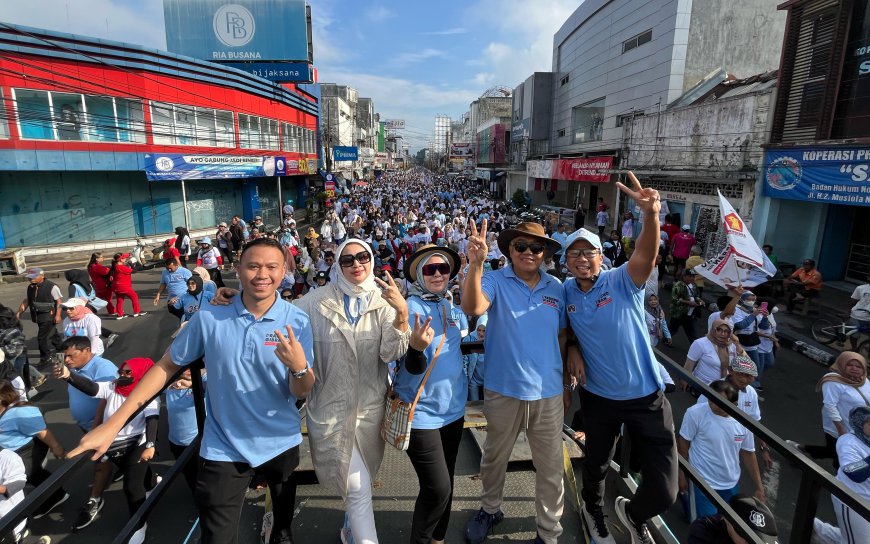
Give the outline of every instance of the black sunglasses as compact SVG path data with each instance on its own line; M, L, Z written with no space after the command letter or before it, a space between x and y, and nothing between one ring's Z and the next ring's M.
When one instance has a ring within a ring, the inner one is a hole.
M347 268L353 266L355 261L359 262L359 264L368 264L371 260L371 255L366 251L362 251L354 255L344 255L340 256L338 260L338 264L343 268Z
M512 247L519 253L524 253L527 249L531 250L532 254L540 254L544 252L545 248L544 244L538 243L534 243L516 242Z
M281 298L287 300L292 300L293 298L293 296L291 295L282 295Z
M444 275L448 275L452 269L448 263L434 263L432 264L427 264L422 267L422 272L424 276L433 276L437 273Z

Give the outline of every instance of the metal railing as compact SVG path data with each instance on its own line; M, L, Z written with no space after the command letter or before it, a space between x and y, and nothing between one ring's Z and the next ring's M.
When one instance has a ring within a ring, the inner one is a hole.
M156 505L187 464L198 456L205 416L204 392L202 380L199 369L203 368L203 360L199 359L187 367L181 369L169 379L161 390L132 414L127 422L132 421L153 400L161 395L168 385L176 381L186 369L190 368L195 408L199 433L192 443L186 447L182 454L170 468L161 481L152 491L137 511L132 514L128 522L113 540L113 544L125 544L139 526L141 521L146 520ZM30 517L53 493L59 489L83 467L90 464L94 450L88 450L72 458L66 460L54 471L50 477L34 490L25 496L25 499L0 519L0 538L6 538L22 520Z

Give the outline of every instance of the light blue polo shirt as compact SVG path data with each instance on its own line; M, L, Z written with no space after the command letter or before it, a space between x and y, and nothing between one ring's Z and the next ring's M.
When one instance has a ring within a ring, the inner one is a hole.
M584 357L587 383L585 387L590 393L614 400L627 400L644 397L664 387L649 340L644 315L644 288L635 285L628 273L626 264L615 269L603 270L589 292L583 294L573 278L565 282L567 314L573 330L578 339Z
M258 320L243 306L241 296L234 297L228 306L204 305L191 319L171 345L170 355L173 362L185 367L203 355L209 379L206 401L207 415L200 455L207 460L247 463L254 468L302 442L300 418L295 404L296 399L289 390L288 370L275 355L278 339L274 332L277 328L286 333L285 325L290 325L298 341L302 344L309 368L313 359L313 336L307 313L276 296L272 307Z
M87 431L92 429L100 399L88 395L80 391L71 385L67 385L70 411L72 417L79 427ZM70 371L76 372L94 382L110 382L118 377L117 368L115 364L108 360L99 356L95 356L80 369Z
M563 390L563 365L558 342L558 332L567 327L563 287L557 278L542 271L537 286L532 290L514 273L512 265L485 274L482 279L482 292L492 304L488 310L487 333L484 342L487 365L484 381L484 388L514 398L529 401L561 395Z
M171 389L167 388L165 392L168 426L168 438L173 445L188 446L198 434L193 388L181 389ZM204 387L207 382L207 375L203 375L202 380Z
M431 343L424 351L425 361L431 361L444 335L443 317L440 312L444 310L447 321L447 336L438 358L425 386L415 410L412 429L437 429L458 420L464 416L468 388L460 346L461 342L461 326L462 312L447 301L433 302L425 301L418 297L412 296L407 300L409 316L419 314L421 323L428 317L432 317L431 326L435 335ZM413 402L425 374L426 366L423 373L414 376L401 367L397 375L394 388L400 399L406 402Z
M182 295L187 292L187 280L192 276L192 272L188 269L184 267L178 267L175 272L171 272L167 269L164 268L161 274L161 283L165 285L169 298L177 297Z
M0 417L0 448L16 451L33 441L35 435L46 428L44 419L39 409L34 406L19 406L7 409Z

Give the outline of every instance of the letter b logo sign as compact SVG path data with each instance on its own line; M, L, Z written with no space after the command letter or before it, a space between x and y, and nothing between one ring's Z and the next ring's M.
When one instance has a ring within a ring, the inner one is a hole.
M255 31L255 21L251 12L246 8L238 4L227 4L220 7L215 13L213 20L213 27L216 37L225 45L231 47L240 47L245 45L250 42L254 35Z

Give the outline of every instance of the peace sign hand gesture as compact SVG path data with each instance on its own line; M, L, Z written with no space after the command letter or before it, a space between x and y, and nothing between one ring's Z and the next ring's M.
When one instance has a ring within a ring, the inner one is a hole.
M633 189L619 182L616 183L620 190L628 196L634 199L643 212L658 215L661 209L660 195L655 189L647 188L643 188L633 172L629 171L628 176L632 183Z
M483 219L481 223L481 228L479 234L474 220L469 220L469 224L471 231L471 235L468 239L467 251L469 262L475 264L482 265L488 254L488 248L486 243L487 227L487 219Z
M406 302L394 280L389 272L384 272L388 281L384 281L376 277L374 279L377 284L382 288L381 296L390 306L396 310L398 318L403 318L407 320L408 311Z
M412 348L421 352L427 348L431 343L434 337L434 331L430 326L433 317L427 317L425 321L421 324L419 314L415 314L414 324L409 343Z
M278 346L275 352L280 361L292 372L300 372L307 367L306 357L301 343L297 340L293 331L290 325L286 325L287 336L285 337L278 328L274 331L279 340Z

